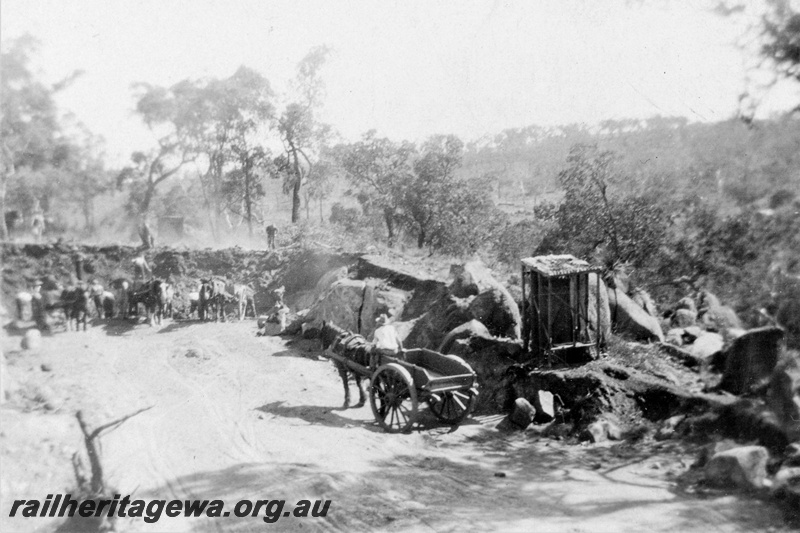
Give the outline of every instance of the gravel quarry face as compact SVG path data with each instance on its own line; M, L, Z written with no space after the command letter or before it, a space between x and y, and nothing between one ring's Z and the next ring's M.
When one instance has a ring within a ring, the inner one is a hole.
M120 494L143 499L222 499L229 510L239 499L331 500L326 518L283 517L267 526L260 518L167 518L151 524L135 519L119 519L114 526L120 531L262 531L268 527L283 531L443 531L466 530L529 531L786 531L781 511L771 504L733 493L688 494L675 481L691 465L698 451L676 441L575 446L540 434L535 428L522 432L505 431L502 415L478 415L454 430L423 410L419 426L408 434L386 434L375 424L369 406L341 410L342 385L332 363L321 358L317 341L291 341L278 337L256 337L254 320L232 323L166 322L159 328L113 321L92 326L88 332L71 332L45 336L38 351L19 351L20 337L4 335L2 344L12 389L9 400L0 407L2 470L0 489L0 530L21 532L81 529L56 518L8 518L14 499L44 499L47 494L74 491L73 452L85 453L82 436L74 415L80 408L93 428L147 407L151 407L100 438L106 484Z

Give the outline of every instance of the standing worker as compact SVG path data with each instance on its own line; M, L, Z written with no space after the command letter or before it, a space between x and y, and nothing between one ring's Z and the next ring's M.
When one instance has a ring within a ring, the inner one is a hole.
M89 288L89 294L94 303L98 318L103 320L104 316L104 296L105 290L97 278L93 279Z
M276 249L275 242L275 238L277 233L277 229L272 223L266 227L266 231L268 239L268 248L272 250Z
M151 231L146 218L143 217L139 229L139 235L142 241L143 245L143 249L147 250L154 247L154 238Z
M83 269L85 261L85 255L76 248L73 248L74 252L73 257L73 262L75 267L76 275L78 281L83 281Z
M134 275L133 288L136 289L153 275L143 253L132 260L134 267Z

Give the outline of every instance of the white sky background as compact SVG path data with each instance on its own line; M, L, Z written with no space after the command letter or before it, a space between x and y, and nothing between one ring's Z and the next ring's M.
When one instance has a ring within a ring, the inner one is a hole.
M131 0L1 0L0 31L4 42L28 31L43 43L34 65L52 82L79 68L87 72L58 98L63 110L71 111L95 133L105 137L110 162L122 164L133 150L147 148L152 140L133 113L132 83L140 81L167 86L186 78L227 77L242 63L265 74L277 92L285 91L298 61L315 45L326 44L334 50L323 72L328 89L323 119L334 125L346 140L355 140L369 128L396 139L420 140L433 133L454 133L469 141L508 128L654 116L685 116L694 121L721 121L735 114L738 96L744 87L746 57L732 45L740 30L733 21L713 15L699 2L674 2L479 0L417 1Z

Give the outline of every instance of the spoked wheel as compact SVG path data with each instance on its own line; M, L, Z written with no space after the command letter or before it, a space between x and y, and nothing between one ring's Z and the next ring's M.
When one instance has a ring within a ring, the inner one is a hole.
M408 371L398 364L391 363L378 368L372 378L370 389L370 403L376 421L389 433L396 433L408 431L416 420L418 405L416 390L412 379Z
M457 424L470 414L475 405L477 397L473 388L465 391L458 390L439 393L432 395L428 401L429 408L437 418L449 424Z
M430 409L436 417L444 422L451 424L457 424L470 414L474 408L477 400L477 389L473 389L441 392L431 395L428 400L428 404ZM448 354L444 357L460 362L467 369L471 371L471 367L461 358L457 356Z

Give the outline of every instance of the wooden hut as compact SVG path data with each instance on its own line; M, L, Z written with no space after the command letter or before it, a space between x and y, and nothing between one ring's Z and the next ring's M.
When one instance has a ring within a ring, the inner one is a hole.
M523 325L523 344L524 349L551 367L554 363L566 364L595 352L605 339L599 338L600 295L598 290L590 299L589 273L599 273L601 269L571 255L550 255L522 259ZM595 306L595 312L590 320L590 306Z

